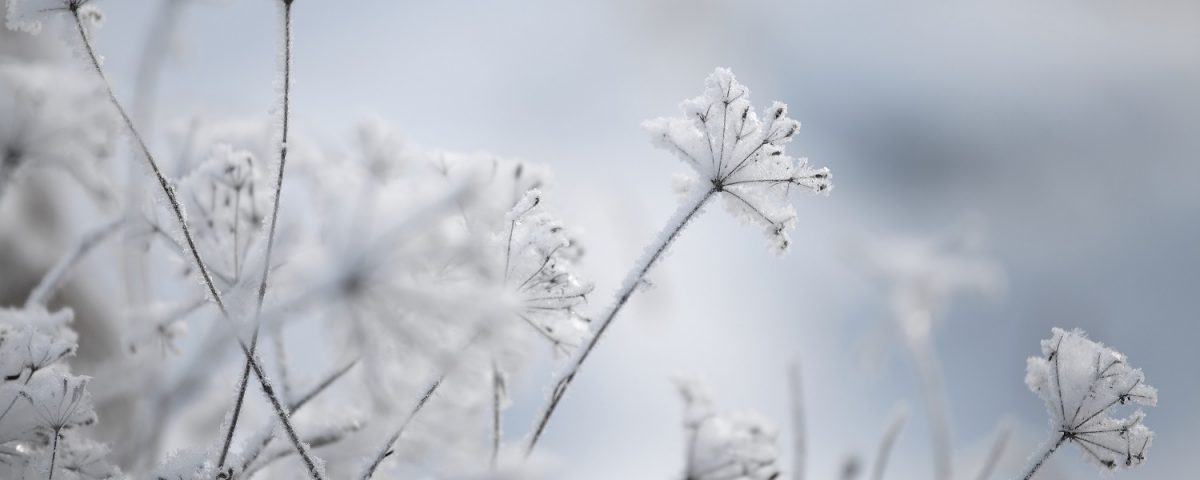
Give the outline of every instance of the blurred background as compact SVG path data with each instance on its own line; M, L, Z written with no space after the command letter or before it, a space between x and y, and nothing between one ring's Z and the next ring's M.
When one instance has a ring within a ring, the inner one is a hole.
M670 178L688 167L652 146L638 125L645 119L676 114L679 101L700 94L704 77L719 65L733 69L760 107L782 100L804 125L788 152L832 169L836 188L829 196L796 196L800 219L791 254L779 259L767 252L757 228L743 228L716 206L691 226L653 277L655 288L637 297L598 349L549 429L542 446L577 479L676 478L683 462L682 407L670 379L682 373L708 382L721 408L758 411L780 426L780 446L786 453L792 443L785 368L794 360L803 372L809 478L836 478L849 458L869 462L897 404L913 411L893 454L888 478L931 479L930 447L917 379L889 322L888 287L863 266L861 245L898 237L940 239L963 231L1005 271L1005 288L989 295L955 296L933 326L934 349L941 358L959 475L974 473L1004 418L1015 430L995 478L1014 476L1049 430L1043 404L1023 383L1026 356L1037 355L1052 326L1078 329L1126 354L1160 392L1160 406L1148 409L1146 424L1158 433L1145 465L1113 476L1122 479L1194 478L1200 446L1200 374L1193 354L1200 333L1200 3L1182 0L1055 2L1025 0L970 2L627 0L596 2L389 1L323 2L296 0L292 112L297 134L319 145L341 145L361 118L376 116L398 125L415 143L455 150L481 150L549 165L557 178L547 197L587 248L582 271L597 282L593 303L605 304L625 271L676 205ZM154 108L165 122L193 115L266 116L275 98L275 6L270 1L176 1L183 5L172 26ZM144 44L164 2L95 0L108 17L96 40L119 96L131 97ZM550 360L518 380L505 433L515 442L528 428L554 371ZM1085 479L1098 475L1073 447L1055 456L1041 479Z

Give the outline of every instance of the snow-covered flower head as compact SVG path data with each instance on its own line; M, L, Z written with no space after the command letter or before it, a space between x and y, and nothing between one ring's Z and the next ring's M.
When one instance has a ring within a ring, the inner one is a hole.
M592 291L592 285L583 282L574 275L570 267L578 252L576 243L567 235L563 227L541 207L541 191L531 190L505 215L507 230L498 233L496 242L501 244L504 283L517 304L512 314L548 340L561 352L578 345L587 333L586 322L574 309L586 301L586 295Z
M40 33L44 21L55 20L64 15L78 15L86 27L97 27L103 24L104 16L102 12L92 4L92 0L6 0L6 25L9 29L34 34Z
M261 162L251 152L223 144L213 146L209 157L180 182L179 190L189 212L193 218L191 223L209 268L218 278L233 282L242 277L244 258L252 240L266 217L269 207L271 186L265 179Z
M1004 283L1003 269L995 261L983 254L959 232L953 235L928 237L910 236L894 236L871 242L852 254L866 263L865 267L883 282L888 290L890 308L903 333L913 339L926 337L931 332L934 320L955 295L970 293L988 294L1002 291Z
M101 172L101 162L112 154L116 126L106 99L98 85L63 68L40 63L0 62L0 108L5 114L0 116L0 191L20 168L56 168L68 173L91 193L101 198L107 198L109 187L106 178Z
M759 116L751 107L748 89L737 81L730 70L720 68L708 77L704 94L681 103L682 117L662 118L647 121L643 125L653 137L656 145L673 152L695 171L696 176L688 179L693 188L710 188L726 197L726 205L733 214L744 221L764 226L772 251L779 253L786 251L790 242L786 231L795 228L796 212L787 198L793 187L816 192L827 192L831 186L829 169L810 167L806 158L794 158L785 154L785 146L799 129L800 123L788 117L786 105L775 102Z
M76 334L64 326L73 319L72 310L65 309L50 313L43 308L35 307L26 309L0 309L0 374L3 380L11 381L37 372L74 353L76 349Z
M689 437L686 462L685 480L771 480L779 477L780 471L777 463L779 454L776 444L777 430L759 415L739 412L719 413L715 410L709 393L703 385L693 380L679 379L677 385L685 403L685 429Z
M1143 462L1154 433L1143 424L1144 413L1139 410L1124 418L1114 417L1118 406L1132 403L1153 406L1157 403L1157 390L1146 384L1142 371L1129 366L1124 355L1090 339L1080 330L1067 331L1054 327L1051 338L1041 341L1043 357L1030 357L1027 362L1026 385L1045 402L1054 429L1062 435L1062 439L1076 444L1089 459L1108 469L1137 466Z

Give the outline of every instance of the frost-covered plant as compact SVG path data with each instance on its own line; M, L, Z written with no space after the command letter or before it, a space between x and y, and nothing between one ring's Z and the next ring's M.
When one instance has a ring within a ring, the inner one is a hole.
M1125 355L1087 338L1086 334L1078 329L1071 331L1054 328L1050 338L1041 341L1042 357L1030 357L1027 362L1026 385L1045 402L1053 431L1040 452L1032 456L1030 465L1024 474L1026 480L1031 479L1043 464L1063 443L1070 442L1078 446L1086 458L1109 470L1140 465L1155 434L1142 423L1145 415L1140 409L1121 419L1115 411L1121 406L1132 403L1153 406L1157 403L1157 390L1146 384L1144 374L1128 364Z
M776 102L759 117L751 108L748 89L737 81L729 69L719 68L707 78L705 93L680 104L682 117L654 119L643 123L657 146L675 152L696 174L683 182L684 199L658 236L645 250L624 279L611 306L601 314L594 333L559 377L536 424L526 450L532 452L566 391L598 341L655 264L687 225L715 195L725 197L727 206L739 219L764 226L770 250L778 255L786 252L791 244L787 231L795 227L796 214L788 198L794 188L814 192L827 192L831 186L829 169L809 167L807 159L788 156L784 147L799 130L799 122L788 118L785 104Z
M778 463L779 452L776 444L777 429L759 415L739 412L718 412L714 407L711 395L703 385L696 380L677 380L677 385L685 405L684 424L686 439L686 463L683 479L688 480L773 480L781 477Z
M63 360L76 351L76 335L67 325L74 317L70 310L49 312L39 305L23 309L4 309L0 311L0 387L0 449L0 477L16 479L51 479L56 478L103 479L117 477L118 471L104 461L106 449L82 436L77 429L95 422L96 416L87 387L90 378L72 375Z

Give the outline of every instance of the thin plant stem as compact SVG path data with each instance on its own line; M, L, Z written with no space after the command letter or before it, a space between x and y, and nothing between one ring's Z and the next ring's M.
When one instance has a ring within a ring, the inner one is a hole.
M558 380L545 407L540 415L525 451L527 457L532 453L557 407L582 366L602 336L662 255L671 245L691 219L697 215L710 198L719 191L719 187L696 190L679 206L674 215L670 218L658 239L650 246L628 274L618 292L614 303L600 320L596 333L590 338Z
M353 367L358 363L357 358L327 375L301 395L289 404L289 410L296 413L317 396L325 391L335 382L342 377ZM253 444L243 453L242 466L241 470L245 476L250 471L251 467L274 437L276 429L279 423L277 418L272 418L268 424L259 431L259 435L252 437L263 439L259 443Z
M793 363L789 366L788 373L789 389L791 404L793 440L793 480L804 480L806 467L806 432L804 412L801 371L798 363Z
M269 223L267 240L263 263L263 270L257 293L254 326L250 348L251 354L255 352L259 335L259 319L267 289L274 241L276 232L282 185L287 156L289 109L289 96L291 61L291 12L292 0L280 0L283 8L283 41L284 45L283 66L283 81L281 101L282 107L282 116L279 155L279 165L277 171L271 218ZM251 358L247 357L241 376L233 413L219 458L218 468L224 466L242 408L249 378ZM283 382L284 392L288 389L285 378Z
M393 453L392 447L400 437L407 427L428 401L444 380L446 375L442 374L433 382L428 386L415 406L411 409L395 432L391 435L380 450L365 469L361 476L361 480L369 480L374 474L380 464L389 456Z
M94 70L102 81L109 99L121 117L143 156L149 165L167 200L172 213L179 224L187 249L195 263L205 285L222 315L233 327L237 328L211 275L198 250L179 201L171 184L164 175L129 115L117 98L95 52L78 11L79 5L73 4L70 10L87 55ZM325 480L322 469L317 466L319 461L309 451L308 447L302 442L290 420L288 412L279 399L255 355L238 335L238 344L262 387L262 390L288 434L310 474L316 480Z
M908 349L912 357L916 372L920 379L922 397L929 426L936 480L952 480L952 448L949 416L944 395L944 389L941 371L929 337L908 338Z
M61 286L69 273L84 257L98 246L122 225L124 219L119 218L108 222L93 230L82 235L70 251L63 255L55 265L41 280L30 294L25 303L25 307L42 306L44 307Z
M897 438L907 420L907 410L901 407L894 415L885 433L880 442L872 469L872 480L882 480L893 448Z
M1042 452L1034 455L1031 459L1031 464L1027 467L1026 471L1023 475L1023 480L1030 480L1043 465L1045 462L1068 438L1066 434L1060 434L1059 438L1052 443L1047 441Z
M492 365L492 439L490 461L490 468L494 470L496 469L501 437L501 397L503 385L503 381L498 367L493 358Z
M1010 422L1004 420L999 427L996 437L982 466L976 477L977 480L988 480L991 476L1001 457L1006 448L1012 433L1012 426Z
M52 480L54 476L55 465L57 452L57 447L61 433L61 429L54 429L54 438L52 450L52 454L50 460L48 480Z

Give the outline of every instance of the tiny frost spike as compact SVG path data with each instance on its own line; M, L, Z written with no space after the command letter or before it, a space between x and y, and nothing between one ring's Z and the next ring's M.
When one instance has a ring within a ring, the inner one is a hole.
M685 227L713 196L724 196L729 211L744 222L763 226L771 252L781 254L788 250L790 242L787 232L795 227L797 215L788 198L793 187L814 192L827 192L831 187L829 169L811 168L805 158L794 158L785 154L784 147L799 129L800 123L789 118L785 104L775 102L763 114L763 120L751 108L748 89L736 81L730 69L719 68L707 78L704 94L681 103L681 117L654 119L643 124L657 146L673 152L694 170L694 176L689 178L688 193L653 243L649 245L620 286L613 304L600 316L596 332L575 355L572 361L559 377L533 431L526 449L527 456L534 449L563 395L598 341L654 265Z

